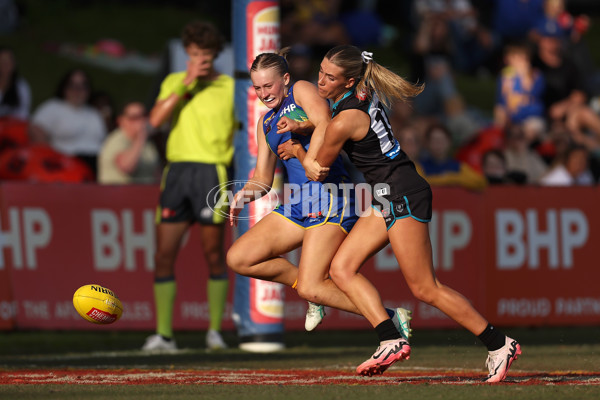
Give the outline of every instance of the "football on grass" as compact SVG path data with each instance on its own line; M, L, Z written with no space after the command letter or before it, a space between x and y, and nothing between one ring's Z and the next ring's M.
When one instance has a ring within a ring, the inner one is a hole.
M76 310L81 317L90 322L98 324L110 324L115 322L121 317L123 309L121 302L112 290L99 285L89 284L81 287L76 291L73 297L73 303Z

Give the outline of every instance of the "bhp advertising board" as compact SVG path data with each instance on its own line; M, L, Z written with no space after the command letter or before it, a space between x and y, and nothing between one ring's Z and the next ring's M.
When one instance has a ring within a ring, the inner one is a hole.
M598 208L600 191L596 188L532 188L522 188L518 196L512 191L505 192L494 187L486 192L484 224L494 230L486 238L485 249L492 249L485 254L486 274L484 285L487 291L486 313L497 322L510 325L558 325L597 324L600 320L600 291L597 284L600 274L600 264L597 253L600 237L600 212Z
M158 186L128 186L1 184L0 192L0 329L111 329L150 330L154 328L153 278L154 216ZM600 274L594 246L600 241L598 230L600 216L596 206L600 193L599 188L543 188L504 187L487 189L483 194L448 188L434 188L434 218L429 225L436 274L440 281L464 294L488 319L499 325L581 325L600 323L600 294L596 287ZM176 275L178 286L174 323L176 329L201 330L208 328L206 293L207 270L200 250L198 233L192 229L177 260ZM438 311L415 300L403 280L400 269L389 247L379 252L361 270L377 287L385 304L389 306L401 305L414 310L413 327L453 327L458 326ZM77 315L72 305L72 295L78 287L94 282L112 289L120 298L124 307L123 317L114 325L94 326ZM306 304L293 290L284 290L285 324L287 329L303 329ZM361 317L329 309L320 329L369 328L369 324ZM230 295L224 329L235 329L231 316L232 303ZM288 255L292 261L299 256L296 252ZM230 272L231 283L236 277Z

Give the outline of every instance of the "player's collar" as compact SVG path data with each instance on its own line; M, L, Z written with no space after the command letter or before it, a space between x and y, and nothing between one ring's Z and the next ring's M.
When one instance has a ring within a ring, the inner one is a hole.
M350 96L354 91L354 89L351 89L351 90L345 93L342 98L333 104L332 109L332 110L336 110L335 109L341 101Z

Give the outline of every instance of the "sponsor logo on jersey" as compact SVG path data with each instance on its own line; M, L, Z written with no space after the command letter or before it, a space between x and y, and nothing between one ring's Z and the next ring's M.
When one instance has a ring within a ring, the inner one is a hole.
M395 212L397 215L401 215L404 211L405 209L405 205L403 201L402 203L396 204L395 207Z
M385 188L377 189L376 188L376 192L377 196L381 197L389 194L389 191L387 187L383 187Z
M291 113L296 109L296 104L293 104L293 103L283 108L279 114L279 118L280 117L286 114Z
M368 93L366 89L367 88L363 88L360 92L356 93L356 98L357 98L362 101L366 100Z
M392 149L392 150L385 154L388 158L394 159L399 153L400 149L400 146L396 143Z

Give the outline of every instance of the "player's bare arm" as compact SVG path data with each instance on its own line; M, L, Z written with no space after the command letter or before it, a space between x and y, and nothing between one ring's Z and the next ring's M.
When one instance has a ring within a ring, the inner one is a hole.
M314 131L314 126L310 120L303 121L299 121L293 120L286 116L282 116L277 123L277 134L281 134L287 132L291 132L303 135L309 135Z
M260 118L257 127L257 163L253 175L244 186L241 190L236 193L230 206L229 221L232 226L237 224L237 216L242 210L245 204L255 200L265 195L270 189L273 183L277 160L277 158L268 147L263 130L263 118Z
M341 151L346 140L360 140L368 130L369 118L366 114L357 110L346 110L339 115L330 122L327 127L322 144L319 149L312 165L304 165L307 172L307 177L312 180L323 180L326 176L323 171L323 168L328 168L335 160Z

